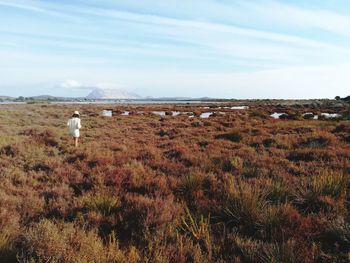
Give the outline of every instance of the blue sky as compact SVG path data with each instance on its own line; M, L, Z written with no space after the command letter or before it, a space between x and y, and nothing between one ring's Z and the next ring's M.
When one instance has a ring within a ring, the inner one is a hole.
M27 96L46 94L61 96L85 96L95 87L131 90L142 96L184 96L199 97L204 96L230 98L332 98L337 95L343 96L350 95L350 0L301 1L241 0L131 0L127 1L109 0L36 0L0 0L0 95Z

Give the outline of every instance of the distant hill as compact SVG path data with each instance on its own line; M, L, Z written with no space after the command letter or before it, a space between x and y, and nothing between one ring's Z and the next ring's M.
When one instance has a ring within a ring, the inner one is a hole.
M120 89L105 89L97 88L93 90L86 98L91 99L141 99L141 96L137 95L137 94Z
M61 97L57 97L49 95L38 95L40 96L35 96L29 97L26 99L41 100L64 100L67 98Z
M0 100L11 100L15 98L8 96L0 96Z
M348 102L350 102L350 96L348 96L341 99L342 100Z

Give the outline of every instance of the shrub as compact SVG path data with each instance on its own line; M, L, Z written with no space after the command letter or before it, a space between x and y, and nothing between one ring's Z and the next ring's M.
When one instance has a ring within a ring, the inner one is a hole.
M4 155L12 157L16 157L14 156L18 155L19 151L17 147L16 146L8 145L3 147L0 150L0 155Z
M272 244L266 243L249 238L246 238L236 235L231 238L232 246L234 250L234 254L239 256L241 260L237 260L237 262L246 262L277 263L282 262L291 263L304 262L303 256L297 253L297 248L295 240L289 240L280 244Z
M191 213L187 207L185 210L185 215L181 217L181 221L180 230L182 231L187 235L193 240L201 246L202 250L203 250L207 253L208 259L210 259L212 255L211 241L210 226L210 218L205 219L202 214L199 219L196 219Z
M313 113L305 113L303 116L304 119L309 120L313 119L315 116Z
M133 194L128 194L125 201L120 208L120 222L118 225L119 237L123 240L134 240L139 243L142 241L142 234L149 230L152 233L163 230L166 225L176 219L179 215L181 208L179 204L174 202L173 196L159 197L152 198Z
M317 149L310 150L306 149L303 149L299 150L295 150L289 153L287 157L288 160L296 162L304 161L305 162L310 162L318 160L319 161L330 161L334 153L328 151L316 150Z
M287 183L282 180L268 180L266 183L266 188L267 186L266 193L266 197L270 202L278 204L279 203L283 203L287 201L289 196L291 196L291 192L287 184Z
M231 246L231 250L233 250L231 253L239 257L242 261L243 262L264 262L262 256L262 252L264 245L261 241L259 241L249 238L244 238L237 235L235 235L230 237L230 241L232 242ZM237 260L237 262L241 262L239 261Z
M279 119L284 119L282 120L290 119L288 114L284 113L282 113L279 117Z
M282 114L280 117L280 119L298 120L301 119L301 115L300 112L294 111L295 112L290 112L287 114Z
M1 207L0 208L0 230L1 228L0 235L0 262L16 262L16 240L18 235L20 234L19 219L17 214L4 208L4 205L0 203Z
M343 173L331 171L324 171L319 175L314 177L314 178L312 182L312 188L315 193L320 196L329 196L333 198L337 199L346 194L346 192L348 185L348 177L343 174Z
M259 228L259 223L261 219L262 214L267 205L264 193L256 189L245 183L241 183L238 187L229 197L226 204L222 209L221 216L221 220L228 226L232 228L237 226L243 233L252 234Z
M203 185L204 181L203 178L200 174L194 173L196 174L190 174L184 177L183 178L181 183L178 187L176 191L186 198L187 203L191 206L200 198L202 198L203 192Z
M44 144L47 146L55 147L58 146L58 143L55 138L57 137L57 136L54 131L50 130L45 130L41 132L35 129L26 129L19 134L32 137L36 142Z
M191 126L194 127L202 127L204 125L203 122L197 121L193 121L192 123L191 121Z
M228 133L222 134L215 136L216 139L221 139L228 140L232 142L240 142L243 138L241 134L237 132L232 132Z
M325 224L320 235L320 240L322 243L324 248L328 250L336 250L342 253L348 253L350 250L350 227L349 223L345 221L344 217L337 217L333 219L325 223Z
M102 241L97 235L95 231L86 231L71 223L56 223L45 219L33 225L24 233L22 244L21 244L24 252L22 256L22 262L31 260L47 262L79 262L83 263L104 262L120 262L124 256L121 252L118 247L105 247Z
M168 136L169 134L169 132L162 129L157 133L160 137Z
M276 145L276 140L275 140L271 138L266 138L268 139L264 139L262 142L262 143L264 146L264 147L268 148L272 146Z
M84 206L90 211L94 211L100 213L104 216L107 216L114 212L118 207L120 203L120 201L118 197L114 194L107 192L103 192L101 193L97 193L93 195L88 196L84 198Z
M315 136L317 137L312 137L308 138L300 143L301 146L312 148L323 148L327 146L331 143L331 139L329 137L321 136Z
M242 174L243 178L255 178L259 177L260 173L260 168L255 165L247 164L246 164L243 169L243 170Z
M323 211L328 212L332 211L338 207L337 200L345 196L348 185L348 179L341 173L329 171L323 171L320 175L316 175L311 181L307 182L303 181L297 189L296 198L295 196L294 202L302 208L306 212L310 211L315 212Z
M344 132L346 133L350 133L350 123L343 123L338 125L337 125L333 131L331 132L336 133Z
M139 153L137 157L137 160L143 161L154 160L156 155L152 150L153 149L142 149Z
M256 118L267 119L268 117L266 113L258 111L250 111L249 113L249 117L252 118Z
M242 159L243 158L241 158L237 156L233 158L230 163L231 164L231 168L237 170L237 171L241 171L243 169L244 163Z
M301 262L305 259L297 252L296 242L293 240L287 240L289 241L279 244L274 244L266 249L265 250L264 262L279 263L277 262L292 263L296 263Z
M189 151L188 147L180 146L176 147L175 148L165 152L165 156L170 159L173 160L183 163L186 167L193 165L193 163L191 159L189 157Z
M344 141L349 144L350 144L350 135L348 135L344 137Z

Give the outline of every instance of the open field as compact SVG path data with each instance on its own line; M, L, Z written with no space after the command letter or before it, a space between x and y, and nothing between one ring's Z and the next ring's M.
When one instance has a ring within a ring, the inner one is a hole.
M350 122L344 119L350 111L346 106L318 105L268 105L249 102L248 109L232 109L235 104L202 105L0 105L0 262L204 262L350 262L349 178L350 168ZM65 124L74 110L80 110L83 129L80 146L74 149ZM322 113L338 113L344 118L314 120L303 114L310 112L322 117ZM273 112L287 113L283 119L274 119L269 116ZM102 117L101 112L106 109L113 110L113 117ZM208 118L199 118L203 112L215 112ZM164 112L165 116L158 116L152 111ZM168 116L172 111L181 113L177 116ZM125 110L129 115L123 117Z

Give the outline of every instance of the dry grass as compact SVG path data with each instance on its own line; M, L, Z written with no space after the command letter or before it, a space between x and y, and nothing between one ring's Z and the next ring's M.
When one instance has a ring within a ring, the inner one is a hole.
M75 107L66 105L1 105L0 117L0 262L221 262L348 262L350 253L349 200L349 178L350 167L349 122L345 120L313 120L301 117L304 112L334 112L333 108L318 108L306 106L273 106L255 101L248 110L219 109L226 115L222 115L212 104L209 110L199 105L160 105L156 106L116 105L80 105ZM81 145L76 150L67 134L65 123L73 110L82 112ZM267 116L274 111L289 113L284 120L275 120ZM190 118L185 114L175 117L169 116L171 110L195 113L196 117ZM110 118L99 115L105 107L112 109L116 116ZM199 118L200 113L208 111L218 112L207 119ZM156 110L167 111L168 115L160 117L151 113ZM125 110L130 111L130 116L117 115ZM348 109L338 109L344 113Z

